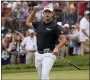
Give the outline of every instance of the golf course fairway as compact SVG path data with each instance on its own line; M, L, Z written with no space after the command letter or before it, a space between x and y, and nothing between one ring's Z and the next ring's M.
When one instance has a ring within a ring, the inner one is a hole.
M68 71L51 71L50 74L50 80L89 80L89 71L87 70L70 70ZM39 78L37 72L23 72L21 73L6 73L2 74L2 80L39 80Z

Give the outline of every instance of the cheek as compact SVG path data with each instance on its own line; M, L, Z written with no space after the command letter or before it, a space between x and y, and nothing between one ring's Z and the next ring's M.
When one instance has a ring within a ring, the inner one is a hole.
M53 14L51 13L48 15L51 17L53 17Z

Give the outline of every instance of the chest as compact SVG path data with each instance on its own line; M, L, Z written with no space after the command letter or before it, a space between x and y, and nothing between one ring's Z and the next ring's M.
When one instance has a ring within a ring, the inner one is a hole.
M35 38L32 38L28 37L26 41L27 46L28 45L33 44L36 42Z
M46 25L39 25L36 32L37 32L37 35L41 35L45 36L49 35L47 36L51 35L49 36L54 35L55 31L54 25L50 24Z

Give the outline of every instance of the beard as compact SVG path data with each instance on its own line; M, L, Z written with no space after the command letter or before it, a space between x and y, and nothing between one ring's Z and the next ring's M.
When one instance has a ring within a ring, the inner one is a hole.
M49 16L46 16L45 20L47 21L51 21L52 17L51 19Z

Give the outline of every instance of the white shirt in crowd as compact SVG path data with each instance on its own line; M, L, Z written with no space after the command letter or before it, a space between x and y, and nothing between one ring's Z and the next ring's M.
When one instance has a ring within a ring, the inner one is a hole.
M25 37L21 44L21 46L25 46L25 50L30 50L28 51L32 50L30 51L34 50L37 50L36 40L36 36L35 35L32 39L29 35L28 37Z
M88 20L84 17L83 17L80 22L80 39L79 37L80 41L85 41L86 39L90 39L86 36L85 35L81 30L81 29L85 29L87 34L89 35L89 20Z
M79 32L76 28L75 32L74 30L73 33L69 35L70 37L74 39L75 38L79 38L80 34L80 30Z

